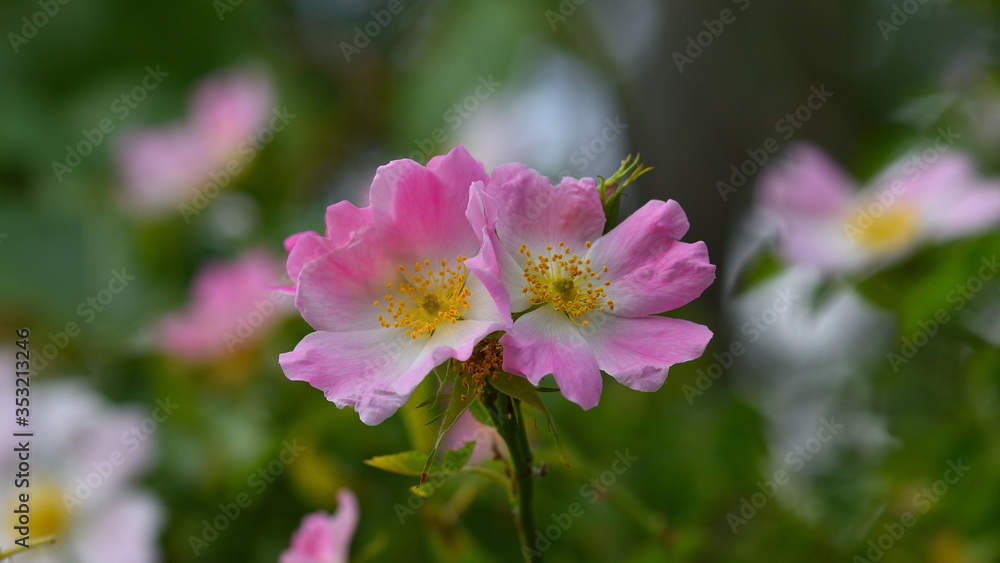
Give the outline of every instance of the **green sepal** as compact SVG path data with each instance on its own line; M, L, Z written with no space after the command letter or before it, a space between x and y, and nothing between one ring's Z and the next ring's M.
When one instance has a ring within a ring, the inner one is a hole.
M413 476L420 475L426 470L424 466L425 460L424 454L417 451L407 451L395 454L376 456L363 462L369 465L387 471L394 473Z
M446 434L455 424L461 416L477 399L478 395L463 385L463 378L458 378L453 385L450 401L442 419L433 449L427 457L425 462L424 469L420 474L420 485L426 482L430 470Z
M569 466L568 458L555 427L553 419L537 390L526 378L506 373L500 373L489 381L490 385L498 391L523 402L531 406L542 413L548 421L549 429L552 433L558 450L560 461Z
M632 155L628 155L622 162L619 168L612 176L607 179L599 177L598 191L606 219L605 227L603 232L606 233L613 229L618 223L619 199L625 188L647 172L653 169L640 163L641 155L637 154L635 160L632 160ZM610 188L611 193L607 193Z

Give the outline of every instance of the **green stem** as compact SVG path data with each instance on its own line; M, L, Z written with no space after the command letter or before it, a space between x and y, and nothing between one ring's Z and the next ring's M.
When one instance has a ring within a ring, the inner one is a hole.
M53 544L56 542L56 535L48 535L30 542L28 548L20 547L15 547L6 551L0 552L0 560L3 560L12 557L28 550L29 549L39 547L46 545Z
M512 463L511 474L512 510L522 549L525 563L540 563L542 554L529 543L536 535L536 531L532 507L533 497L533 479L532 456L528 442L523 418L520 411L520 401L501 393L487 392L486 406L497 427L498 432L508 446Z

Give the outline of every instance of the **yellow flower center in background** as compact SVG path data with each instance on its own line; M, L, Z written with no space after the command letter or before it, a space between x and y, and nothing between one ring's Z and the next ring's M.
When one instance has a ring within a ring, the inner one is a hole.
M851 223L855 226L854 233L856 240L865 246L877 251L892 251L906 246L913 241L917 233L918 219L916 214L911 208L897 203L877 216L865 211L856 212Z
M608 299L604 288L610 286L610 282L601 280L601 274L607 272L608 268L604 267L599 271L592 270L590 258L582 259L569 248L561 241L555 249L552 245L546 246L546 254L534 257L524 244L519 249L526 263L523 273L528 285L521 290L533 305L551 303L555 309L567 313L574 321L583 314L592 310L603 311L605 303L613 311L615 303ZM590 248L592 244L588 241L585 247ZM583 321L582 325L586 325L588 321Z
M386 289L395 291L384 296L385 302L375 301L374 305L384 312L377 317L383 327L406 328L406 334L412 338L428 338L441 322L455 323L469 308L468 299L472 293L465 287L469 272L464 265L465 257L459 255L456 259L457 265L454 269L443 258L440 262L440 269L435 269L429 260L416 263L410 272L403 265L397 266L403 281L387 284Z
M49 485L43 483L34 485L25 491L29 496L30 520L29 526L32 538L29 543L37 538L51 535L62 536L67 528L70 518L69 511L62 501L58 490ZM12 526L22 526L18 519L22 514L11 513ZM12 500L15 510L21 504L16 494Z

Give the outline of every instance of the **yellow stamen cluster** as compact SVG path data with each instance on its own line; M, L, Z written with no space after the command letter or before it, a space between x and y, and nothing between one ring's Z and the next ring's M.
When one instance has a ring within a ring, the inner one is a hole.
M551 303L556 310L564 312L575 320L591 310L604 311L605 303L612 311L615 305L607 296L604 288L611 285L609 281L602 281L601 274L609 272L606 266L598 270L591 269L591 258L582 259L563 242L559 242L557 247L546 246L547 255L533 256L527 246L522 244L519 251L527 262L523 272L528 285L521 290L533 305ZM585 247L590 248L592 244L588 241ZM588 322L584 320L580 326L585 326Z
M395 291L384 296L385 302L375 301L374 305L384 312L377 317L384 328L405 327L407 335L414 339L429 337L441 322L455 323L469 308L470 290L465 287L468 271L464 264L466 258L459 255L456 259L457 267L453 268L443 258L440 262L440 269L435 269L429 260L416 263L410 273L402 264L397 268L402 279L395 283L387 283L386 289Z
M877 216L862 210L855 214L850 223L849 235L868 247L878 251L893 251L906 246L911 243L917 234L918 226L918 219L914 210L902 204L898 203Z
M467 361L460 363L457 372L458 379L468 393L473 393L480 396L480 401L487 379L495 379L498 373L502 371L503 356L502 347L496 340L487 340L476 349ZM467 395L463 393L461 397L463 401L467 399Z

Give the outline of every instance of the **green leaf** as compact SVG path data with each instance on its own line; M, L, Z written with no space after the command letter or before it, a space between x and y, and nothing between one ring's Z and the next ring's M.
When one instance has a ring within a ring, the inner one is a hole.
M463 447L457 450L449 450L444 453L441 465L443 471L447 474L452 474L462 469L467 463L473 452L476 443L475 439L471 441L467 441Z
M418 473L421 478L421 485L425 483L434 460L446 434L454 425L460 417L476 401L478 396L463 384L463 379L457 379L452 389L450 401L441 423L436 441L432 450L427 458L422 472Z
M417 451L408 451L391 455L377 456L363 462L369 465L390 472L406 475L421 475L425 470L430 469L424 467L425 458L423 454Z
M553 435L559 454L560 461L569 466L568 459L561 441L554 425L552 417L537 390L526 378L502 373L490 380L490 384L498 391L517 399L531 406L542 413L548 421L549 428Z

